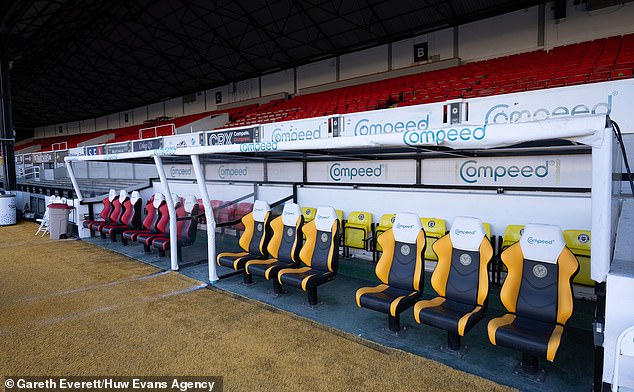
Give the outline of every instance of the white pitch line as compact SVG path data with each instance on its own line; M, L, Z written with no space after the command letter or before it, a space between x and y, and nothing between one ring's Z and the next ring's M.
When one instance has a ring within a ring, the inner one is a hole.
M107 287L135 281L139 281L158 277L168 273L171 271L162 271L153 274L129 278L118 281L102 283L68 290L29 297L20 300L9 304L0 308L4 308L25 303L32 302L55 297L59 297L91 290L99 288Z
M143 297L126 302L123 303L110 305L71 314L64 316L46 320L39 322L40 325L49 325L78 318L89 316L95 314L113 310L124 307L124 306L135 303L140 303L149 302L153 300L160 299L191 292L207 287L207 284L200 284L198 285L170 292L158 294L154 296Z

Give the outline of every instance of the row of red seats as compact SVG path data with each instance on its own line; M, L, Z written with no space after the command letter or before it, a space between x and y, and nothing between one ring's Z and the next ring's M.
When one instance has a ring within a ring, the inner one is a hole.
M634 66L634 34L630 34L552 48L548 51L540 50L464 64L459 66L352 86L285 99L276 99L263 104L252 104L228 110L229 121L224 127L235 127L336 114L342 114L400 106L413 105L462 98L469 98L612 80L632 78ZM137 139L141 128L164 125L174 123L177 128L214 113L206 112L162 121L88 134L40 139L16 148L21 149L40 143L44 151L50 150L53 143L67 141L70 149L79 143L108 132L114 132L115 136L109 143ZM158 128L157 136L165 136L166 128Z

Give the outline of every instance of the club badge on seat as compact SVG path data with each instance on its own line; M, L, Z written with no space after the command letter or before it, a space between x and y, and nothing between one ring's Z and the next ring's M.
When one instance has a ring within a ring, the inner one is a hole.
M323 242L327 242L328 240L328 235L326 233L322 233L320 239L321 237L321 241Z
M472 260L471 256L470 255L465 253L466 254L462 254L459 259L460 263L464 266L468 266L471 264Z
M548 272L547 268L543 265L542 264L538 264L533 267L533 272L534 276L541 279L547 276Z
M287 236L291 237L292 235L293 237L293 229L289 228L288 228L286 232Z
M262 223L259 223L257 226L257 230L260 231L264 230L263 229L263 227Z
M402 255L407 256L410 254L410 249L409 245L403 244L405 245L402 245L400 250Z

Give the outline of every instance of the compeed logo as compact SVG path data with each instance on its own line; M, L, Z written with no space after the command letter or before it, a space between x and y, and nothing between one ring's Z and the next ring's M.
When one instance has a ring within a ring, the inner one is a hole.
M588 115L603 114L608 115L611 113L613 96L610 94L607 98L607 102L600 102L593 105L576 104L569 107L565 106L557 106L553 108L539 108L535 110L520 109L508 110L511 106L507 104L499 104L492 107L487 111L484 120L485 124L494 123L514 123L528 121L542 120L551 118L568 117L572 117L582 115Z
M413 146L420 145L435 145L443 143L445 141L462 141L483 140L486 136L486 124L485 126L472 128L468 127L430 130L414 131L408 131L403 134L403 142L407 145Z
M240 144L240 152L248 152L269 151L276 151L278 148L277 142L264 142L262 143L246 143Z
M516 165L499 165L495 166L489 165L484 165L480 166L478 160L467 160L459 166L459 176L462 181L471 184L476 183L483 179L491 179L496 182L500 179L507 177L516 178L520 177L525 178L537 177L538 178L546 178L549 174L549 166L555 165L555 161L551 160L545 161L543 165L526 165L522 166Z
M413 229L414 227L414 225L406 225L399 223L396 225L397 229Z
M549 240L545 239L541 239L533 237L529 237L527 238L527 242L528 244L543 245L550 245L554 244L555 240L553 239Z
M273 142L290 141L298 141L320 139L321 137L321 129L302 131L304 130L284 130L277 128L272 131L271 137Z
M223 179L237 177L246 177L248 174L248 167L238 168L231 168L226 167L222 164L218 169L218 178Z
M454 232L457 235L474 235L476 234L476 230L469 230L455 229Z
M342 167L341 163L333 163L329 168L329 177L334 181L340 182L343 179L353 180L357 177L380 177L384 174L385 164L380 164L377 166Z
M172 177L176 177L191 176L192 174L192 168L180 168L172 166L170 169L170 176Z
M429 126L429 112L425 117L394 122L385 122L371 123L369 119L361 119L355 124L354 131L354 136L378 135L383 134L399 133L426 130Z

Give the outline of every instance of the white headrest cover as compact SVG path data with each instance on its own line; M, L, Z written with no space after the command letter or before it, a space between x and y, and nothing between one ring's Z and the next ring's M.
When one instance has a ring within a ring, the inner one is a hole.
M62 198L60 196L56 196L55 199L55 203L61 203Z
M548 263L556 264L559 256L565 246L565 241L561 229L557 226L553 225L531 224L527 224L520 239L520 245L524 258L526 259Z
M128 192L125 190L121 190L119 194L119 199L121 202L125 201L125 199L129 197Z
M187 195L185 198L184 204L183 206L186 212L191 213L194 207L194 206L198 205L198 201L196 197L193 195Z
M482 241L486 234L482 221L480 219L471 217L456 217L451 225L450 236L451 241L454 248L466 251L479 251Z
M411 244L415 244L418 236L422 228L422 225L420 221L420 217L416 214L412 213L401 213L396 213L392 228L395 241Z
M55 202L55 196L53 195L51 195L48 200L47 202L47 206L49 204L51 204Z
M140 193L137 191L133 191L131 195L130 200L133 205L137 203L137 202L140 198Z
M170 196L172 196L172 201L175 205L181 202L181 197L174 193Z
M297 220L302 214L301 208L295 203L287 203L284 207L282 215L282 221L284 225L289 226L295 227L297 223Z
M67 200L68 202L67 198L63 197L60 199L60 202L63 204L67 204Z
M321 206L317 208L316 215L314 220L315 224L317 230L326 232L330 232L332 230L332 226L334 222L338 217L334 208L327 206Z
M254 203L252 212L254 221L260 222L264 222L265 219L268 212L270 212L270 207L266 201L260 200L256 200Z
M116 190L112 189L110 189L108 198L111 203L117 196Z
M156 208L160 207L161 203L165 201L165 199L164 194L156 192L154 196L153 206Z

